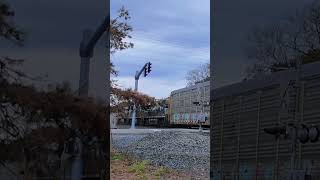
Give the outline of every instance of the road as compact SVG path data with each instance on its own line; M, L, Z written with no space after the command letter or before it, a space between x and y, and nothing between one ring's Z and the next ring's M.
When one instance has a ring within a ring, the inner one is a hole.
M137 127L134 129L127 128L131 126L121 126L116 129L111 129L111 133L114 134L142 134L148 134L157 132L161 131L172 132L191 133L198 133L199 131L199 129L193 129L175 128L159 128L141 127ZM210 131L205 129L201 131L203 132L201 133L208 134L210 133Z

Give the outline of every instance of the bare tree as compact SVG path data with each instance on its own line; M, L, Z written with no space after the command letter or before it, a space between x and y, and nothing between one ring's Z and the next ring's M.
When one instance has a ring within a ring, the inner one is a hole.
M191 86L197 84L195 83L203 82L209 80L210 76L210 65L209 63L205 63L194 69L187 72L186 78L187 82L187 86Z
M270 73L275 71L279 71L279 68L289 68L294 66L297 59L301 60L303 64L315 61L320 57L320 1L316 0L311 4L298 11L293 15L276 24L271 24L269 25L256 27L249 35L249 44L246 50L249 59L254 60L253 64L247 69L247 78L255 77L258 74Z

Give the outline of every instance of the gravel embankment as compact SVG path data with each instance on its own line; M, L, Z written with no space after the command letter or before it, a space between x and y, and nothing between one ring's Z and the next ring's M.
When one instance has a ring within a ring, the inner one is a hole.
M192 171L201 172L209 172L209 138L210 138L208 134L201 134L197 132L191 132L165 131L161 131L146 135L112 135L113 142L113 146L118 150L133 156L137 158L147 160L151 162L152 164L159 165L180 170Z
M112 143L113 147L121 151L126 149L129 146L143 139L146 135L139 135L135 134L137 135L112 135Z

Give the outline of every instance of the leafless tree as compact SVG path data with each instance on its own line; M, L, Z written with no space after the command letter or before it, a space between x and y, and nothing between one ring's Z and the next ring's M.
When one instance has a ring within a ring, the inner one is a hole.
M295 66L295 60L301 60L302 64L313 62L318 60L320 56L320 1L318 0L308 5L301 10L297 10L295 14L276 24L268 24L270 25L256 27L250 32L248 40L249 44L247 47L246 51L248 58L253 60L252 65L247 70L247 78L252 78L259 74L272 73L270 72L278 71L280 67L283 68L289 68Z
M191 86L197 84L195 83L203 82L209 80L210 76L210 64L208 63L204 63L206 64L203 64L194 69L187 72L186 78L187 82L187 86Z

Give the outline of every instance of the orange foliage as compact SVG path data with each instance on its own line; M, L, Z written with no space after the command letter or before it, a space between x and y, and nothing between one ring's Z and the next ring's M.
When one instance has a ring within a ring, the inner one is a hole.
M112 100L113 106L112 104L111 111L114 112L121 113L127 108L131 106L135 103L137 107L140 107L141 109L145 109L151 106L154 106L155 104L155 98L138 92L136 92L130 89L126 89L124 90L117 88L112 88L112 93L113 97Z

